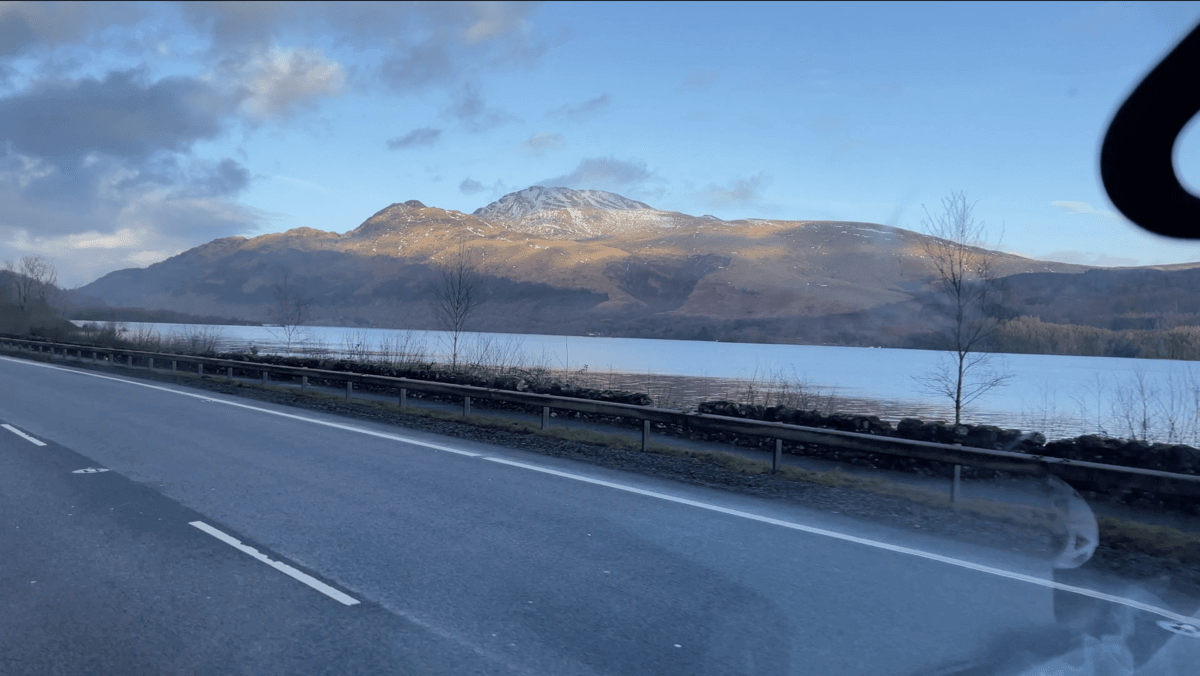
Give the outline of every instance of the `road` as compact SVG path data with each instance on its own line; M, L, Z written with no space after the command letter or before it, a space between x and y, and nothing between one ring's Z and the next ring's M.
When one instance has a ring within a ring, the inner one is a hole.
M0 358L0 455L0 674L687 674L910 674L975 655L1007 632L1035 632L1055 625L1048 562L864 523L791 505L664 481L463 440L60 366Z

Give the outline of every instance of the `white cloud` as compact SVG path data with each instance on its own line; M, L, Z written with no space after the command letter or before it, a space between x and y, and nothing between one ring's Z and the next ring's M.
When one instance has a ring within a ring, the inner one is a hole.
M250 93L243 105L250 114L259 119L289 115L297 109L325 97L339 96L346 81L345 71L339 62L328 60L320 51L303 49L283 49L273 48L261 54L248 64L246 77L242 84Z
M1117 215L1112 211L1101 209L1096 209L1086 202L1070 201L1053 201L1051 205L1076 213L1096 215L1116 219Z

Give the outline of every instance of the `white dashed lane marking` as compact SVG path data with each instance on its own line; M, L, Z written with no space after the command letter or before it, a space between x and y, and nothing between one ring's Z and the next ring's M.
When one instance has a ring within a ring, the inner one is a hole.
M229 535L201 521L189 522L194 527L270 566L347 606L358 605L359 601L336 589L284 563L272 560L254 548L246 545Z
M45 446L45 443L23 432L8 424L4 424L0 426L38 446Z

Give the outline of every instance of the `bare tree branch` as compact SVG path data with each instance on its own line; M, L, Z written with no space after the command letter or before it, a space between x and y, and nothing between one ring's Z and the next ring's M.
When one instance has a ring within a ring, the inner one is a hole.
M943 211L935 216L925 209L924 231L929 237L922 241L922 249L935 274L935 308L948 319L945 337L952 358L932 373L917 379L928 392L951 399L955 410L955 424L961 423L961 409L989 391L1006 383L1011 375L995 370L991 354L979 352L987 340L1003 326L1005 318L1001 308L1002 287L997 273L995 254L985 249L987 232L983 223L975 220L973 214L974 204L969 202L965 193L958 191L943 200Z
M481 301L481 277L476 260L467 247L465 241L460 241L455 251L437 266L438 278L434 292L435 302L435 314L438 320L451 335L452 368L456 368L461 334L465 329L468 318Z
M27 311L35 301L48 305L54 292L57 288L57 270L50 260L39 255L24 257L14 264L11 260L5 261L5 267L14 274L13 279L18 307L23 312Z
M274 318L284 336L287 352L291 352L294 341L301 337L304 330L303 326L310 318L310 304L308 299L303 295L302 291L295 283L289 270L285 268L282 272L280 282L275 285L274 293L275 297Z

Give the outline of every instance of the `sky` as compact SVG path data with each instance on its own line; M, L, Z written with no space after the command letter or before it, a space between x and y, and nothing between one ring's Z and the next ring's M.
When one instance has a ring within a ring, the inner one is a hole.
M1099 180L1099 148L1107 123L1135 84L1200 20L1200 3L427 3L3 3L0 10L0 261L41 254L55 261L61 286L78 287L114 270L149 265L216 238L266 234L301 227L347 232L390 204L410 200L467 213L531 184L612 191L665 210L724 218L862 221L918 230L951 192L966 191L995 248L1039 259L1116 266L1200 262L1200 245L1145 234L1114 211ZM1200 194L1200 122L1192 120L1176 146L1176 167L1185 186Z

